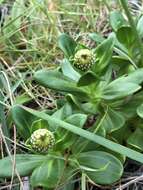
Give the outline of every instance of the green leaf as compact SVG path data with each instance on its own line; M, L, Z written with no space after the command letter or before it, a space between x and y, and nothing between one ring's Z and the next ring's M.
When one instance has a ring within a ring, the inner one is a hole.
M142 28L143 24L143 16L141 16L137 24L137 30L139 34L140 38L143 38L143 26Z
M56 111L56 112L53 113L52 116L59 119L63 120L70 116L72 114L72 110L71 106L67 103L65 104L64 105L64 106Z
M80 77L78 81L77 86L86 86L98 81L99 81L99 77L93 72L91 71L89 71L87 72Z
M50 128L47 121L40 119L38 120L37 120L33 122L30 130L31 131L31 135L35 130L46 128L49 129Z
M95 103L88 102L86 103L81 104L81 105L80 109L84 111L84 113L87 113L90 114L88 113L93 114L97 114L98 112L98 103L97 101L95 105Z
M100 151L108 153L116 158L123 164L125 163L126 159L126 157L125 156L110 150L102 146L103 147L99 146L98 146L96 150L96 151Z
M142 69L137 69L134 71L133 71L126 76L123 76L118 78L110 83L109 85L112 84L112 85L121 84L125 84L126 85L128 83L141 84L143 81L143 76L142 78L143 74L143 69L141 68Z
M130 58L126 57L126 55L124 56L125 55L120 55L118 56L113 56L112 58L112 62L114 65L115 69L117 69L118 76L121 76L125 74L126 73L130 74L132 72L136 70L134 69L138 67L136 65L133 61L133 59L131 63L130 61Z
M93 66L93 70L97 75L98 73L101 74L104 70L107 66L108 66L111 59L114 45L114 38L113 36L109 36L108 39L104 40L100 45L98 45L95 51L96 55L96 62Z
M56 132L59 138L59 139L56 144L56 149L65 150L65 149L70 147L77 139L78 138L76 134L75 136L75 134L60 127L59 127L57 131ZM87 119L87 115L83 114L74 114L72 115L68 117L67 117L65 121L68 123L75 125L78 127L82 128L85 123Z
M44 161L46 157L41 155L24 154L17 154L15 157L16 163L16 167L17 171L20 176L26 176L31 174L33 170L37 167ZM11 177L12 175L13 165L12 161L15 158L12 156L12 160L11 159L10 157L6 157L0 160L0 169L1 167L0 173L0 177L2 178L7 177ZM16 173L14 173L14 176L16 176Z
M130 135L127 141L128 144L142 151L143 151L143 129L142 129L138 127L135 131L135 132Z
M125 123L125 119L121 113L110 108L108 108L107 115L106 113L103 121L102 124L101 124L103 128L104 128L107 133L110 133L116 130L117 130L122 127Z
M141 106L138 106L137 110L137 114L142 118L143 118L143 104L139 105Z
M27 94L21 94L23 95L18 95L15 100L15 104L23 104L28 102L32 100L32 98Z
M72 110L71 106L67 103L65 105L56 111L52 114L52 117L55 118L63 120L65 119L72 114ZM56 124L50 121L48 121L49 126L51 130L51 131L55 131L59 126L59 124Z
M65 34L61 34L59 37L58 43L61 50L64 52L65 56L69 58L69 57L74 56L75 52L75 47L76 49L77 44L69 35Z
M56 187L59 181L63 174L64 168L64 160L58 159L51 159L47 160L41 165L33 171L31 178L31 182L32 186L37 187L35 186L40 186L45 187L52 188Z
M141 69L137 69L129 74L127 77L122 77L122 80L124 80L124 82L129 82L133 83L140 84L143 82L143 68L139 68Z
M107 100L118 99L128 96L134 93L140 89L142 87L138 85L138 84L130 82L128 82L125 80L122 79L124 78L120 78L115 80L110 83L104 88L102 98Z
M73 106L72 107L81 109L81 106L80 99L79 99L75 96L71 94L67 94L65 97L69 104Z
M76 82L65 76L57 70L39 70L41 71L37 71L34 76L34 79L42 85L49 88L60 91L67 92L74 94L78 96L80 96L87 97L87 93L82 89L77 87L76 84Z
M120 28L119 28L117 32L117 38L119 42L123 44L128 48L130 48L134 45L135 39L134 33L131 27L129 26L124 26Z
M114 31L116 31L121 27L127 25L127 22L124 18L120 11L116 10L115 11L111 11L110 16L110 24Z
M94 42L95 40L95 42L100 44L101 43L106 39L99 34L97 33L90 33L89 36Z
M123 104L120 108L121 113L122 112L126 119L131 119L132 117L136 117L137 113L136 111L139 106L140 106L141 102L143 102L143 92L141 92L143 91L139 92L131 97L128 102Z
M88 171L85 170L85 172L90 179L94 182L98 184L111 184L119 180L123 172L123 167L120 161L115 157L108 153L99 151L89 151L91 152L80 153L77 159L80 165L83 167L91 169L91 172L90 170ZM84 171L84 168L83 169Z
M81 136L74 142L74 144L72 146L72 150L73 154L77 154L83 152L92 151L97 150L98 147L102 147L100 145L92 141L86 139ZM98 125L100 121L97 117L97 120L92 126L87 129L86 130L94 134L104 137L106 136L106 132L104 128L103 129L101 125L101 127L97 127L100 125ZM78 143L78 147L77 145Z
M18 130L18 132L23 138L23 139L27 140L31 135L31 127L34 121L37 120L37 119L38 118L33 115L29 113L20 107L13 107L11 111L12 113L12 117L14 121L14 123L15 123Z
M1 5L4 1L5 0L0 0L0 3Z
M73 125L58 119L54 118L51 116L42 112L36 111L29 108L28 108L21 106L24 110L29 112L34 115L38 117L48 121L52 121L53 123L57 124L61 127L74 133L89 140L98 144L111 150L124 155L132 159L140 162L143 163L143 154L140 153L129 148L127 148L119 144L113 142L98 135L92 133L83 129L77 127Z
M74 114L68 117L67 117L65 121L69 123L79 127L82 128L85 123L87 119L87 115L78 113L76 114Z
M64 75L65 76L66 76L73 80L77 82L79 80L80 76L80 74L76 71L74 70L70 63L67 59L64 59L62 62L61 68Z

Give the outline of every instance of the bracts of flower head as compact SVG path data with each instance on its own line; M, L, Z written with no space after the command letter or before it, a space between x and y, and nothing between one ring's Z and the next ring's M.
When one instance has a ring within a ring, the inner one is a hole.
M75 54L74 59L74 66L78 69L84 71L86 71L90 69L93 64L95 60L95 57L92 51L88 49L82 49L78 50Z
M29 140L30 140L31 147L34 151L38 152L45 153L51 148L52 148L55 143L55 139L54 136L52 132L46 129L39 129L35 131L34 131Z

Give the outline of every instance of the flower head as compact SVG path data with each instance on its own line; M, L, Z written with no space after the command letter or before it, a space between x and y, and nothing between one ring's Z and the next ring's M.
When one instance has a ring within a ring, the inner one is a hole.
M55 139L53 133L46 129L39 129L35 131L34 131L30 138L31 148L34 150L38 152L43 152L43 153L47 152L49 148L50 148L54 145L55 141Z
M92 65L94 61L94 55L92 51L88 49L80 49L82 50L78 50L76 53L74 57L74 66L79 69L83 71L85 71L89 69L90 69L90 68Z

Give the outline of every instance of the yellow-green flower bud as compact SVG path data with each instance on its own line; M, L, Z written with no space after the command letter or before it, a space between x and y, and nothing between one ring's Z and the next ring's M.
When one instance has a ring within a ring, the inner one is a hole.
M94 55L92 51L88 49L80 49L82 50L78 50L75 55L74 58L74 66L79 69L83 71L85 71L89 69L90 69L90 68L94 62Z
M34 131L32 135L31 136L30 140L31 146L32 149L38 152L46 153L50 147L51 148L54 145L55 141L55 139L53 133L46 129L39 129L35 131Z

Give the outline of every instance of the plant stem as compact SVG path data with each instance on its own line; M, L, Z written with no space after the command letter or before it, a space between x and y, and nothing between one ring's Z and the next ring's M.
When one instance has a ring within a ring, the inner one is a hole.
M126 0L120 0L122 6L124 10L129 22L133 32L136 38L136 42L137 41L141 56L141 66L143 66L143 48L141 38L140 38L137 30L136 27L134 20L132 17L131 13L128 7L128 4Z
M86 174L84 173L82 173L81 182L81 188L82 190L86 190Z

